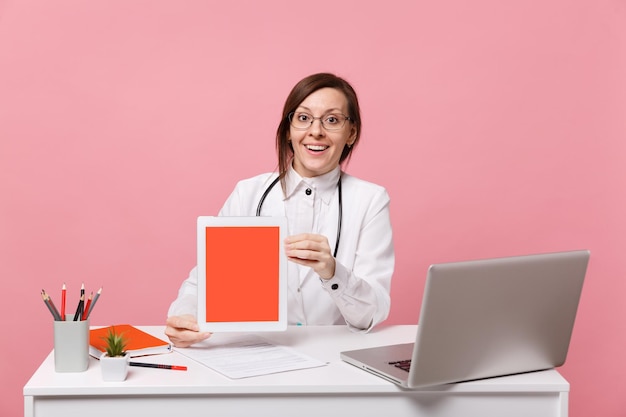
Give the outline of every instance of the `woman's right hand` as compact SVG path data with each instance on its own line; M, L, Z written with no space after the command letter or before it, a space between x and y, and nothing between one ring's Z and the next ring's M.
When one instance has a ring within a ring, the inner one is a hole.
M180 316L172 316L167 318L165 333L175 347L187 347L207 339L213 334L209 332L199 332L199 328L195 316L191 315L182 315Z

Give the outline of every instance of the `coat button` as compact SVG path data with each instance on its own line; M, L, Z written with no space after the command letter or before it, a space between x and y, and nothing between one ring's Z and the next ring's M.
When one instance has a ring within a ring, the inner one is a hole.
M337 290L339 286L337 285L339 284L334 283L336 284L332 284L331 289L333 290Z
M306 195L311 195L312 191L310 188L307 188L305 191Z

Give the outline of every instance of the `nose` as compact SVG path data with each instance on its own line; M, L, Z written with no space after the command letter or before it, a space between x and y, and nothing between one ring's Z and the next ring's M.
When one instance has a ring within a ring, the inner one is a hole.
M322 121L321 118L314 118L309 130L312 135L316 136L320 136L324 134L324 129L322 125Z

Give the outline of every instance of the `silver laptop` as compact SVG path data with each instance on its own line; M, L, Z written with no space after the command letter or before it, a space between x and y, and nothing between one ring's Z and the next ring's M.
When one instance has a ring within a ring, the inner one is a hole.
M431 265L428 272L415 343L395 345L341 352L340 356L342 360L407 388L415 388L555 368L565 362L590 253L586 251L565 252Z

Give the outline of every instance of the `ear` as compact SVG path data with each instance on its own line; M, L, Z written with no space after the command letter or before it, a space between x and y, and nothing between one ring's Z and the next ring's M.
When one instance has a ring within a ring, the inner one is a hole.
M356 127L352 126L350 136L347 141L347 144L350 148L353 145L357 138L357 131Z

